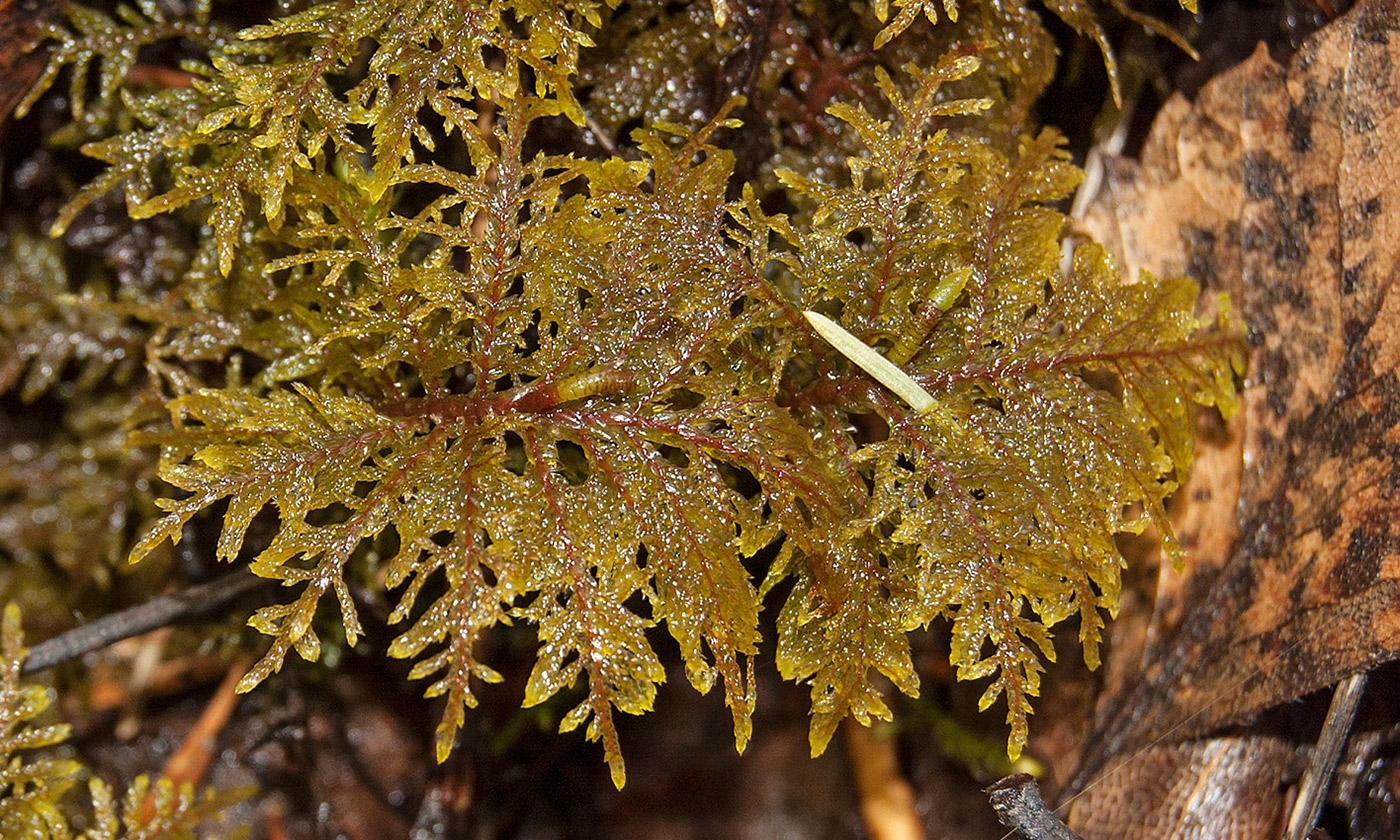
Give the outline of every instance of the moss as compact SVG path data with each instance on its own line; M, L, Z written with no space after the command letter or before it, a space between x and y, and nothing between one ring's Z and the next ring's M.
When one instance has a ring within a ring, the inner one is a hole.
M1237 322L1196 316L1197 287L1185 279L1122 284L1108 254L1090 244L1060 273L1061 202L1079 181L1053 129L1029 130L1025 115L1051 75L1052 51L1032 12L1017 4L973 4L934 26L922 4L898 4L893 20L839 4L608 9L586 0L468 4L379 0L317 3L235 34L197 7L190 21L166 20L152 2L113 18L82 10L54 32L54 69L73 66L72 112L82 123L54 134L107 166L56 213L55 232L70 230L93 203L120 192L132 220L166 219L179 233L157 278L130 285L99 259L95 298L63 286L31 292L38 315L0 331L16 348L5 384L29 399L53 392L70 418L109 404L91 434L133 430L124 468L143 478L112 493L149 495L140 463L158 451L163 511L132 544L133 561L180 539L195 517L222 516L216 556L287 584L290 601L262 606L249 622L273 641L243 690L277 672L289 651L315 661L328 621L354 646L362 635L346 576L392 591L402 632L385 653L415 660L412 674L445 702L436 755L445 759L482 682L500 678L479 656L483 636L507 621L532 623L540 643L523 702L536 705L582 680L587 691L560 725L600 740L618 785L625 773L612 715L648 711L665 672L651 639L665 627L698 691L721 686L741 751L750 736L761 597L784 580L794 584L779 617L778 670L812 685L812 749L821 751L841 718L888 717L879 675L916 694L907 633L949 619L959 678L989 680L982 706L1006 698L1012 754L1020 752L1052 626L1077 615L1086 659L1095 666L1103 616L1116 610L1121 560L1112 538L1151 525L1170 535L1161 504L1191 460L1189 405L1231 406L1243 346ZM821 311L895 364L933 399L932 409L914 412L813 333L802 312ZM132 73L141 49L171 41L182 77ZM57 361L27 350L64 331L80 336ZM275 510L276 528L253 546L247 529L262 510ZM1094 29L1078 3L1056 6L1073 25ZM94 62L101 76L90 101L78 70ZM103 376L127 383L113 407Z

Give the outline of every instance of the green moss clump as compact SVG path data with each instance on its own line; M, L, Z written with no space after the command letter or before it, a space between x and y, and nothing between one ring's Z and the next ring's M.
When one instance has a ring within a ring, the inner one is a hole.
M1053 625L1077 615L1086 659L1096 665L1100 626L1117 604L1121 560L1112 538L1153 524L1172 543L1162 504L1191 460L1191 403L1230 409L1244 344L1236 321L1198 317L1196 286L1184 278L1124 285L1103 249L1084 245L1061 273L1062 201L1080 179L1054 131L1024 124L1053 66L1045 34L1020 4L973 4L933 26L925 4L901 3L892 22L842 4L788 3L774 16L740 6L614 9L583 0L473 3L319 2L234 33L197 6L190 21L167 20L151 2L112 18L81 9L54 31L54 70L71 65L73 125L56 136L106 165L55 214L54 233L71 232L95 201L119 192L132 220L167 219L182 235L149 285L124 283L98 260L95 299L62 287L36 294L36 316L0 332L15 348L5 369L26 400L70 382L58 398L69 414L91 410L107 391L94 381L115 370L126 404L166 410L109 408L108 425L135 431L125 468L149 482L140 460L158 450L163 512L132 545L133 560L181 538L188 523L220 504L219 560L252 554L251 573L285 583L290 600L261 607L250 621L273 645L242 685L247 691L281 667L289 651L315 661L326 621L354 645L362 634L347 577L392 591L402 632L388 649L445 701L436 755L446 757L482 682L499 680L479 641L503 622L529 622L540 640L524 703L537 704L582 681L586 688L560 725L600 740L618 785L625 773L612 715L648 711L665 672L650 639L664 626L698 691L721 686L740 750L750 737L761 598L784 580L793 584L778 621L778 669L812 685L812 749L822 750L841 718L888 717L878 675L916 694L907 633L936 620L951 620L958 677L989 680L982 706L1006 697L1012 754L1020 752ZM803 311L821 311L886 356L934 398L931 410L913 412L810 330ZM157 43L179 59L180 79L132 70ZM42 334L81 333L55 371ZM251 547L249 525L266 508L277 513L274 532ZM1070 23L1092 29L1077 3L1055 5ZM23 260L6 275L7 294L22 294ZM92 99L80 71L95 63L100 77Z

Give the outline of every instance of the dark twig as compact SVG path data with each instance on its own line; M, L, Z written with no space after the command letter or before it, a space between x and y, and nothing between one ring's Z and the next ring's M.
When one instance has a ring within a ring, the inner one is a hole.
M1005 777L984 790L1000 822L1018 834L1024 840L1083 840L1059 819L1042 799L1036 782L1030 775L1021 773Z
M1342 749L1350 733L1367 680L1365 672L1353 675L1338 683L1321 732L1299 789L1299 793L1284 836L1285 840L1302 840L1314 828L1333 778Z
M182 619L206 613L224 606L244 593L268 582L243 569L207 583L195 586L178 593L158 597L149 602L108 615L47 640L32 647L22 667L23 675L50 668L117 641L144 633Z

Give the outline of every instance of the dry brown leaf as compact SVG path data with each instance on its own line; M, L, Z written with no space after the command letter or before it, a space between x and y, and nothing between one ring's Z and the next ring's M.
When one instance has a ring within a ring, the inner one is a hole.
M1400 403L1400 290L1392 290L1400 264L1400 15L1393 2L1364 2L1306 44L1285 70L1263 50L1206 86L1195 105L1174 98L1159 116L1140 165L1117 167L1089 227L1133 264L1160 274L1190 273L1212 290L1228 292L1251 326L1251 366L1240 419L1218 433L1217 447L1203 447L1200 470L1187 488L1181 531L1192 558L1186 575L1165 572L1143 669L1103 717L1080 776L1081 784L1114 761L1161 737L1174 741L1219 729L1400 655Z
M1110 784L1095 788L1075 803L1068 822L1086 840L1115 840L1132 837L1136 840L1258 840L1279 838L1285 817L1282 781L1291 752L1279 739L1265 734L1213 740L1153 746L1148 755L1136 757L1134 766L1150 769L1135 775L1131 784Z

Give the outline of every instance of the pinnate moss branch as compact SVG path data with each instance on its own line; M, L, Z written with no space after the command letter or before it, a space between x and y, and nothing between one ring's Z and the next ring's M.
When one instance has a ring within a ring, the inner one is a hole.
M363 635L349 580L373 581L396 598L389 655L416 660L412 672L443 705L435 753L447 757L482 684L501 680L482 640L503 623L534 626L539 649L522 698L528 706L569 695L559 726L599 741L619 787L625 771L614 714L648 712L668 671L652 643L664 631L676 641L685 678L701 693L720 687L741 751L751 736L762 599L788 584L778 620L777 669L812 686L812 750L821 751L842 718L890 717L880 679L918 693L908 634L937 620L952 621L952 661L961 679L988 680L982 707L1005 698L1012 754L1021 751L1054 626L1076 616L1086 661L1096 666L1103 618L1117 609L1121 560L1113 538L1154 525L1175 552L1162 504L1191 460L1191 404L1231 409L1244 346L1227 304L1200 317L1195 284L1184 278L1124 285L1108 254L1093 244L1078 249L1072 273L1060 274L1061 201L1080 179L1051 129L997 144L963 128L995 119L996 99L954 95L979 66L974 51L958 47L936 61L872 74L880 100L831 104L832 125L855 147L844 172L777 170L767 203L752 187L734 191L735 156L719 139L737 128L738 98L688 129L659 119L634 133L627 155L589 158L542 149L540 138L584 120L574 80L582 52L611 12L592 4L376 2L322 2L233 36L209 31L187 90L139 91L121 87L122 37L189 37L144 13L60 37L55 66L105 60L98 96L116 128L84 149L110 168L73 196L57 227L117 190L134 218L167 216L189 225L197 245L157 295L121 311L150 327L144 353L168 418L143 420L137 442L160 447L159 477L175 491L131 554L142 559L216 504L224 507L219 560L252 555L252 573L284 583L286 600L262 606L249 622L274 641L240 687L247 691L282 667L289 652L317 660L329 625L354 645ZM849 335L864 350L836 351L802 314ZM907 386L898 399L866 375L875 366ZM271 536L250 539L256 516L275 513ZM898 28L924 7L899 3Z

